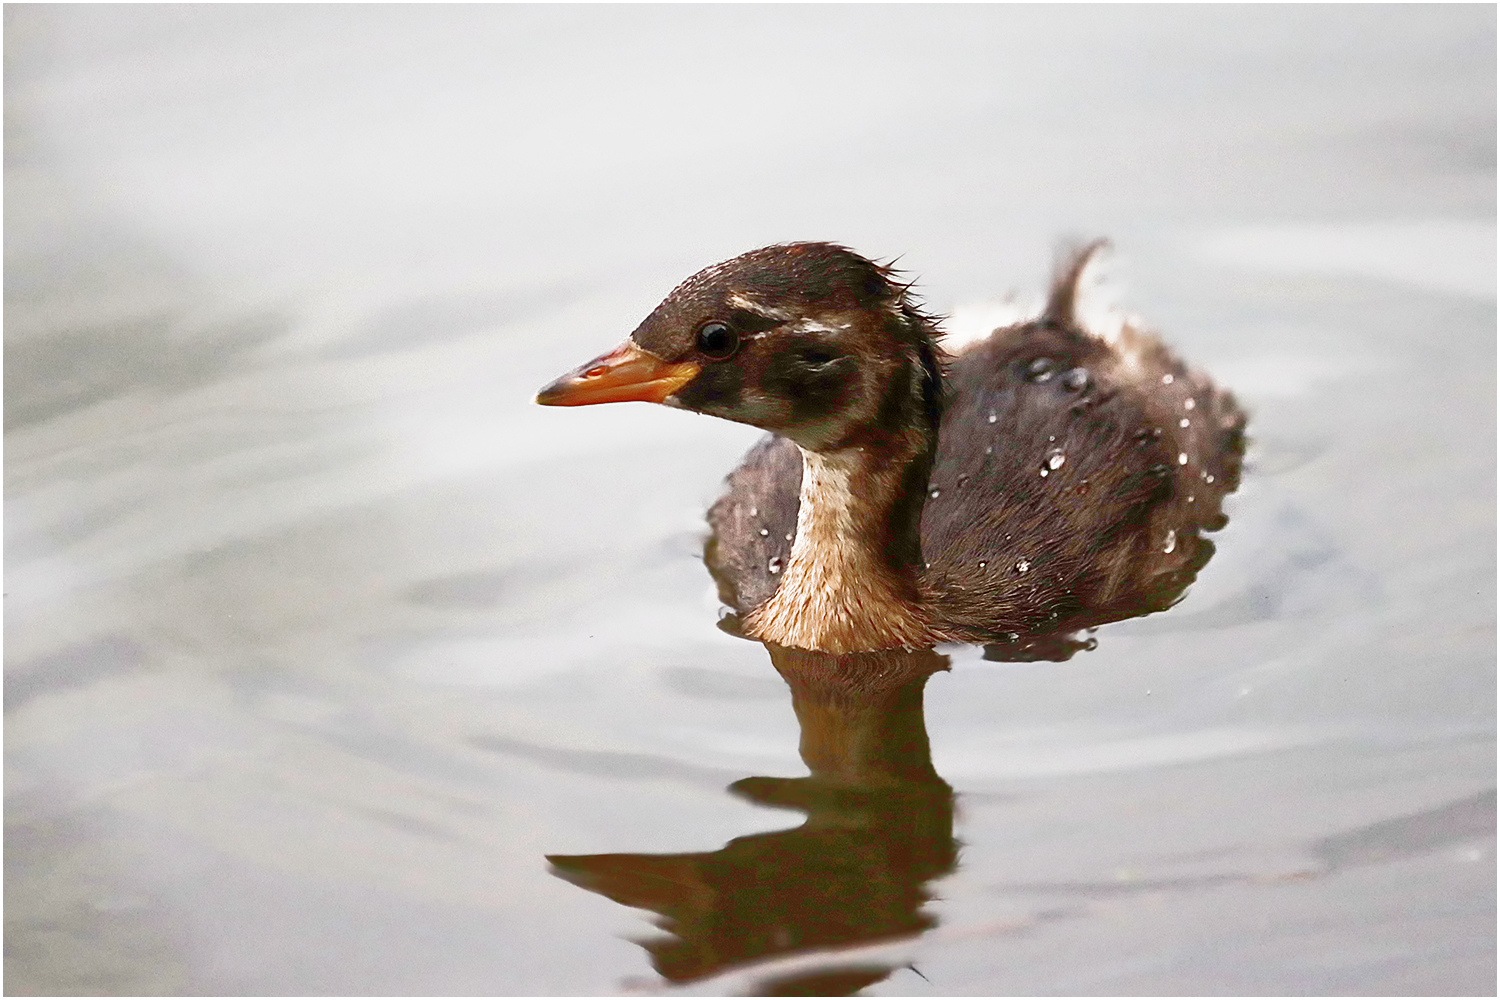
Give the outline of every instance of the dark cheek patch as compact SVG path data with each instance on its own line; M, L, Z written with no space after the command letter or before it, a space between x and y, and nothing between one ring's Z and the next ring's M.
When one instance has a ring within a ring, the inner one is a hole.
M787 353L776 357L768 370L763 384L768 393L787 399L791 405L791 424L823 420L842 411L850 399L857 373L853 359L845 358L823 367L811 370L798 363L794 354Z
M728 364L711 364L706 366L700 374L675 394L682 405L692 409L718 413L735 408L741 403L743 392L743 372L739 366Z

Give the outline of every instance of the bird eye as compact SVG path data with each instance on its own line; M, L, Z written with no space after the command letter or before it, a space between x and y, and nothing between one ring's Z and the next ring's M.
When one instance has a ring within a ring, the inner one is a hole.
M834 360L834 356L830 353L820 350L811 350L803 353L803 360L809 367L816 368L820 368L826 366Z
M723 322L711 321L699 328L695 343L696 349L705 356L715 360L724 360L734 354L739 346L739 338L735 330Z

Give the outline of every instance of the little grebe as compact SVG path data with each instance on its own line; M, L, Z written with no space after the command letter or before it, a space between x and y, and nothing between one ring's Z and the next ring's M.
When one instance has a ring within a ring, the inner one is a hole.
M1174 357L1154 336L1128 322L1109 338L1085 330L1076 309L1080 279L1098 243L1064 259L1042 313L946 355L936 319L922 311L894 272L837 245L803 242L759 249L697 273L672 291L618 349L587 363L540 390L540 404L574 405L633 400L658 402L757 426L773 433L752 449L708 514L715 535L706 559L749 636L783 646L834 653L929 646L944 641L1006 644L1080 629L1170 606L1213 552L1200 533L1223 527L1222 499L1239 484L1245 418L1231 395Z

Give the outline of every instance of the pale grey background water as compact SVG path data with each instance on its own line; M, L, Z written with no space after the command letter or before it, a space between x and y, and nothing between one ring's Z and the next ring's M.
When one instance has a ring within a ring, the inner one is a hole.
M9 993L602 993L664 990L637 945L647 918L549 875L543 854L698 851L799 821L725 793L742 776L802 774L787 694L760 647L721 634L699 551L703 511L753 431L647 405L548 412L530 404L536 386L620 340L675 282L700 266L771 241L832 238L907 266L943 312L1037 290L1059 236L1112 236L1129 305L1240 394L1253 412L1251 465L1214 559L1187 600L1170 613L1101 629L1099 649L1062 664L991 664L965 649L927 691L935 768L958 793L959 869L931 886L934 931L868 950L900 969L869 993L1487 993L1495 984L1495 12L1492 6L1230 8L10 6L6 7L6 986ZM765 969L698 982L692 992L743 992Z

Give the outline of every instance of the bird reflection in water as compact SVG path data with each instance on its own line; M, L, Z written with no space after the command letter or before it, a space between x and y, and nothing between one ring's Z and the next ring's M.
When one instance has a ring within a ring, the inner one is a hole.
M936 925L936 918L925 910L928 882L953 871L958 854L953 832L954 792L933 769L923 714L923 689L932 673L947 669L948 659L932 650L826 654L767 645L774 665L790 688L801 731L800 753L811 774L800 778L748 777L729 786L730 792L756 804L806 813L808 819L797 828L736 838L716 851L676 854L549 855L556 875L625 905L654 911L666 935L640 942L665 980L679 984L707 978L739 965L812 950L841 949L916 936ZM852 965L832 960L829 966L772 978L759 984L758 995L847 995L887 977L897 966L871 963Z
M555 875L625 905L653 911L666 935L641 941L658 973L671 984L689 984L742 966L807 952L833 952L916 937L936 926L936 917L925 910L929 882L955 871L958 851L953 833L954 791L933 769L923 710L923 692L931 674L948 669L949 658L931 649L832 654L765 644L774 666L790 689L800 729L800 754L811 774L802 778L747 777L728 786L730 792L758 805L800 811L808 817L800 827L736 838L717 851L676 854L549 855ZM750 995L849 995L886 978L902 966L888 961L853 962L830 954L826 962L762 979ZM1095 645L1085 629L1035 635L985 646L985 659L1002 661L1064 660ZM1114 604L1112 616L1135 617L1159 610L1179 600L1191 576L1181 575L1168 586L1141 588ZM1213 554L1212 543L1193 534L1185 539L1196 572ZM720 627L744 638L739 615L728 614Z

